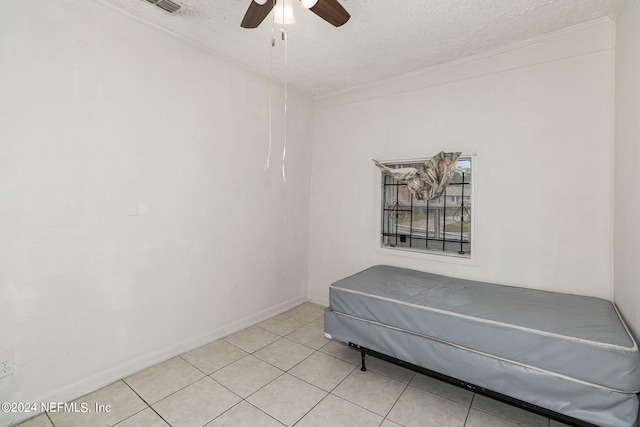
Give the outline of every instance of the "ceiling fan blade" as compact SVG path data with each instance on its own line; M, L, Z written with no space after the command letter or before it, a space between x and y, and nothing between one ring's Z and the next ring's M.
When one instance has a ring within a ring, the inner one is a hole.
M262 4L258 3L254 0L252 0L243 19L240 27L247 28L257 28L260 24L266 17L274 7L274 0L268 0Z
M316 4L309 9L321 18L328 22L336 27L338 27L346 23L350 19L350 15L340 4L337 0L318 0Z

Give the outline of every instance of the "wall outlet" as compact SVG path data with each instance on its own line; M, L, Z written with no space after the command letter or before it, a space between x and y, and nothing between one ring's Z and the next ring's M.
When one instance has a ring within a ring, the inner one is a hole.
M13 359L13 355L9 353L2 353L0 356L0 378L8 376L13 374L14 370Z

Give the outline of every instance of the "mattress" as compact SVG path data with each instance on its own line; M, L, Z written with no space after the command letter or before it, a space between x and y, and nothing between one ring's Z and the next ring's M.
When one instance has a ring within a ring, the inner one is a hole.
M596 298L549 292L453 278L389 266L373 267L337 282L330 287L330 306L325 319L325 330L335 338L356 343L390 355L533 403L578 418L596 420L598 425L634 425L638 406L637 392L640 388L640 355L636 344L612 302ZM500 368L494 372L494 377L487 379L488 371L479 373L473 363L506 367L523 375L503 379ZM607 408L619 412L603 421L596 415ZM434 351L437 347L439 355L415 355L419 351ZM513 385L519 381L530 385L522 391ZM426 347L418 347L418 342L430 342ZM394 346L404 339L405 348ZM450 362L461 357L460 366ZM534 378L542 379L536 390ZM544 388L560 381L550 390Z
M496 391L504 395L602 427L635 427L638 413L638 399L636 394L615 393L583 383L571 381L547 372L528 368L441 342L379 324L341 315L328 309L325 312L325 331L335 339L345 342L353 342L359 345L442 374L465 381L488 390Z
M375 266L335 283L330 288L331 310L442 340L513 362L539 368L620 392L637 393L640 388L640 355L634 341L611 302L596 298L548 292L458 279L389 266Z

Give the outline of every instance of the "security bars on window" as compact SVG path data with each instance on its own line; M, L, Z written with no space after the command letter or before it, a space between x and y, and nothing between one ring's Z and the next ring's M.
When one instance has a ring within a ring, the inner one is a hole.
M471 172L472 163L470 157L460 157L457 162L455 175L445 192L439 199L428 201L420 201L413 198L405 183L388 176L382 175L382 226L381 241L382 247L433 253L449 254L469 258L471 254L471 197L472 193ZM421 167L421 162L386 164L389 168Z

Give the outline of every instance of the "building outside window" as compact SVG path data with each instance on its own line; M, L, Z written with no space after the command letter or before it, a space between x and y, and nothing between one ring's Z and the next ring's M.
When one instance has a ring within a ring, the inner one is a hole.
M388 248L456 256L466 258L471 258L471 235L472 225L471 218L473 185L472 176L473 156L461 156L457 162L455 174L449 186L440 198L429 201L420 201L414 198L404 182L397 181L392 177L382 174L382 205L381 244L383 248ZM390 169L411 167L420 168L426 159L409 162L385 163Z

